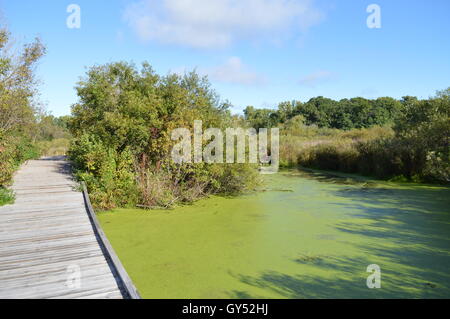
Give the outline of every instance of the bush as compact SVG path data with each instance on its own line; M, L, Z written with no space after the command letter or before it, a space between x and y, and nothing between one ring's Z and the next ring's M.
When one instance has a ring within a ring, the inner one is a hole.
M35 76L36 64L45 53L45 48L39 39L36 39L31 43L24 45L22 49L14 50L9 49L14 46L14 41L6 27L0 26L0 187L9 184L14 172L22 162L38 156L39 152L34 143L36 136L36 113L37 91L36 86L37 82Z
M58 139L39 141L37 144L38 149L41 156L49 156L66 155L70 145L70 139L66 138L58 138Z
M14 201L14 196L12 191L4 188L2 187L0 187L0 206L2 206L8 204L12 204Z
M4 186L10 183L14 172L24 161L35 158L39 156L39 152L37 148L28 138L21 136L0 137L0 186Z
M201 78L194 72L181 76L173 74L163 77L157 76L146 62L140 71L132 64L120 62L93 67L77 88L80 102L72 108L73 116L68 125L75 139L70 148L69 155L77 169L77 175L79 179L86 181L95 206L102 209L124 206L140 205L154 207L169 207L177 203L190 202L208 194L227 193L238 193L251 189L255 182L256 168L247 165L174 164L171 160L171 149L176 142L171 140L171 129L182 127L192 129L195 120L202 120L205 127L222 128L235 120L227 110L228 103L222 103L205 78Z
M310 147L301 149L298 154L297 163L302 166L328 170L335 170L350 173L355 173L385 179L406 180L418 182L440 182L447 183L450 179L450 171L449 158L444 158L442 154L433 151L429 151L420 144L415 143L414 139L395 136L386 134L378 136L367 137L363 140L336 140Z
M72 141L69 153L69 157L74 163L76 170L75 174L78 179L86 183L92 201L95 207L101 209L107 209L126 206L134 206L137 201L137 189L135 177L133 170L133 159L130 151L126 149L119 153L115 150L106 146L100 141L94 137L86 134Z
M289 165L296 163L303 166L329 170L336 170L351 173L357 173L384 179L405 180L420 182L431 182L446 183L450 182L450 89L436 93L436 97L424 100L408 97L403 98L403 112L396 118L393 128L387 127L374 127L366 129L355 129L346 131L323 129L305 126L300 118L294 117L283 124L284 131L281 141L280 153L282 164ZM392 101L385 100L389 105Z

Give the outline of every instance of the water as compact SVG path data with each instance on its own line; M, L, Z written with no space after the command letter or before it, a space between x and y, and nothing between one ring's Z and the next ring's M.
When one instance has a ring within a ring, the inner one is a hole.
M265 191L235 198L212 197L190 205L167 211L120 210L98 214L102 226L133 281L144 298L410 298L450 298L450 189L445 187L387 183L369 181L356 183L346 178L331 178L327 176L296 171L289 171L265 177ZM381 289L368 289L366 283L369 264L378 264L381 269Z

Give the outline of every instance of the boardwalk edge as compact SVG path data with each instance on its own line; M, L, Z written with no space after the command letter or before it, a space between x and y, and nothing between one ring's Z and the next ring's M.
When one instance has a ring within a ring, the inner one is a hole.
M94 229L95 234L96 234L102 249L104 252L106 257L115 271L117 275L118 279L122 285L121 289L125 290L128 299L142 299L139 293L133 283L131 279L119 259L106 236L99 223L93 208L91 204L89 196L85 182L81 182L86 209Z

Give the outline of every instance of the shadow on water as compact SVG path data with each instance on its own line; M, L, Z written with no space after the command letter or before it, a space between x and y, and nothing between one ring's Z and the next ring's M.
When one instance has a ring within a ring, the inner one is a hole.
M257 276L250 276L242 274L229 274L244 284L273 292L285 298L450 298L450 189L446 187L401 184L397 185L366 181L360 182L348 178L320 173L296 172L290 176L312 179L319 182L338 184L342 186L332 191L337 201L332 204L343 208L350 218L338 220L333 226L338 232L364 239L349 242L357 250L362 257L334 256L310 258L301 258L293 260L299 267L296 275L276 271L268 270ZM366 285L367 272L366 267L374 263L380 265L382 273L382 289L368 289ZM234 290L228 293L231 298L260 298L243 291ZM314 267L316 275L302 274L304 267Z
M325 271L330 270L334 273L339 271L339 275L329 278L324 276L300 275L293 275L285 274L275 271L268 271L257 277L242 275L235 275L235 277L245 284L275 293L283 298L293 299L312 298L388 298L409 297L408 290L396 287L395 289L383 287L383 290L372 289L368 289L366 285L366 278L369 273L361 272L361 265L368 265L371 263L366 259L336 258L328 258L328 261L323 261L313 266L320 268ZM243 291L233 291L228 295L232 298L261 298L261 296L251 295ZM399 281L395 284L405 286L405 281Z
M336 184L353 185L363 182L368 181L370 184L371 180L368 178L360 176L341 173L335 173L324 171L320 171L305 169L298 169L296 170L286 170L287 174L284 174L286 177L299 178L299 177L320 182Z

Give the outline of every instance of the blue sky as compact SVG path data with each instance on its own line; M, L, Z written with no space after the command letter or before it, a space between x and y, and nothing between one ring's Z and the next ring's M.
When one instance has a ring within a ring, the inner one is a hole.
M89 66L121 60L140 62L148 60L158 73L181 72L195 68L202 74L208 75L214 87L223 99L228 99L234 106L234 111L239 112L248 105L259 107L274 107L280 102L294 99L304 101L315 96L321 95L337 99L348 97L363 96L368 98L411 95L426 98L436 91L450 86L450 1L446 0L235 0L50 0L0 0L0 9L4 20L19 43L24 43L39 35L48 48L48 54L39 65L38 72L41 81L41 99L55 116L70 114L70 106L78 100L73 87ZM78 4L81 9L81 29L69 29L66 24L68 4ZM367 28L367 6L373 3L379 5L381 12L381 29Z

